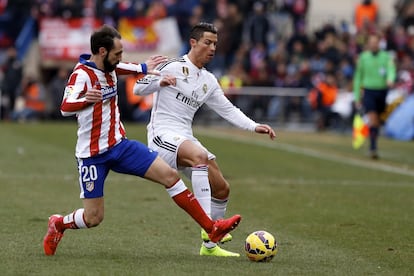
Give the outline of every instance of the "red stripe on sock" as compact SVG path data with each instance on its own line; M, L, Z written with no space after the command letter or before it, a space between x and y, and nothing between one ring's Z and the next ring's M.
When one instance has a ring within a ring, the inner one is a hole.
M210 233L213 227L214 222L210 219L204 211L195 197L187 188L186 190L179 194L173 197L174 202L187 212L199 225L209 233Z

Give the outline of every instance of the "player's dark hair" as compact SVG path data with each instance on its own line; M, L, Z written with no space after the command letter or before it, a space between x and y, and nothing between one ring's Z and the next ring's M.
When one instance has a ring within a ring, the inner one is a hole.
M119 32L114 28L108 25L104 25L101 27L92 34L90 40L91 50L92 54L96 54L100 51L99 50L100 47L104 47L108 52L114 48L114 39L116 38L121 39L121 36Z
M190 32L190 38L194 39L198 41L203 35L204 32L209 32L215 34L217 34L217 29L213 24L205 22L201 22L192 27L192 28Z

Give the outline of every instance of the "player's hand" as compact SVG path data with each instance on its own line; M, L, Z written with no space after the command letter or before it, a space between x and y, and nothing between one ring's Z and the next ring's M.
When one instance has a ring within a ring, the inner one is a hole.
M269 135L270 139L274 140L276 136L276 134L275 132L269 125L265 124L261 124L256 127L255 130L256 133L267 134Z
M154 55L156 56L152 56L147 60L145 62L147 66L147 74L158 75L159 77L160 73L160 72L154 69L161 63L166 62L168 58L166 56L158 55Z
M86 101L90 103L94 103L101 102L103 100L103 96L101 90L96 89L96 87L93 88L89 90L85 93L85 97Z
M387 85L388 89L390 89L394 88L395 85L393 81L387 81Z
M163 77L160 82L160 86L162 87L169 86L169 85L176 86L176 77L169 75L167 75Z

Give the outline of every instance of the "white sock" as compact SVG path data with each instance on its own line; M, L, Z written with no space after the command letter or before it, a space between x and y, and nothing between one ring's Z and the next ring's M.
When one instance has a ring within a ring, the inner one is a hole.
M83 208L75 210L73 213L67 214L69 215L64 216L63 221L64 225L66 225L65 229L66 228L79 229L85 228L88 228L85 222L83 217L84 213L84 209Z
M226 199L223 200L214 198L212 196L211 201L211 216L212 220L223 219L226 211L227 205L228 200ZM217 244L210 241L209 242L205 242L203 243L205 247L210 249L216 246Z
M208 177L208 166L204 165L201 166L193 167L192 170L191 180L194 194L202 208L209 217L211 217L211 191L209 182Z
M187 190L187 187L184 182L181 179L171 187L166 189L171 198L172 198L177 195L181 193L186 190Z
M227 206L228 200L229 199L217 199L212 197L211 200L211 218L214 220L220 219L224 218Z

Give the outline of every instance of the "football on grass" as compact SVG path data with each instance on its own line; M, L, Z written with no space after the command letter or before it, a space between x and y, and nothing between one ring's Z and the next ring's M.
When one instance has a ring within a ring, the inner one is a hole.
M256 231L248 235L245 241L245 251L247 256L251 261L260 262L267 262L273 259L273 257L277 254L278 248L277 242L274 236L268 232L262 230L260 231Z

